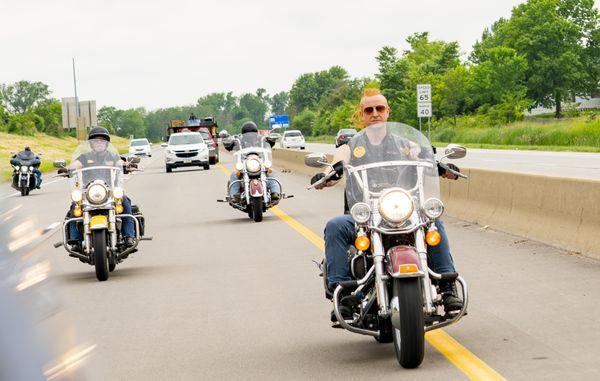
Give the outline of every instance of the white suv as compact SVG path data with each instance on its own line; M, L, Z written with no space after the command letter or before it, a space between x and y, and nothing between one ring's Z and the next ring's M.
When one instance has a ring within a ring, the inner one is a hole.
M173 168L192 166L200 166L207 170L210 168L209 159L209 151L208 147L204 141L202 135L198 132L183 132L171 134L165 150L165 158L166 172L171 173Z
M296 148L305 149L306 144L305 139L300 130L290 130L284 132L280 142L281 148Z
M145 137L140 139L133 139L130 141L129 152L130 155L141 156L146 156L151 157L151 146L149 142Z

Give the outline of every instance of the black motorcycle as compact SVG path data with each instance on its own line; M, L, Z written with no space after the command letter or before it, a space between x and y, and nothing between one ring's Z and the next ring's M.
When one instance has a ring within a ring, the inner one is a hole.
M36 189L37 184L34 172L34 168L38 167L41 163L40 158L36 156L29 158L22 158L17 155L10 161L13 168L13 173L11 185L15 190L20 191L22 196L28 196L31 190Z

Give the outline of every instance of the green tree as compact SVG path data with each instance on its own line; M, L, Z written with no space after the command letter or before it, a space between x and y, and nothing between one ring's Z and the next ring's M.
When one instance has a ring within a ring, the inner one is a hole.
M317 113L309 109L305 109L296 115L292 118L291 123L292 128L300 130L304 134L302 135L308 136L313 135L313 128L318 117Z
M33 106L48 99L50 92L48 86L41 82L31 82L22 80L11 85L0 85L0 91L1 95L0 98L8 110L13 113L24 114Z
M272 115L280 115L285 114L288 105L289 99L289 93L284 91L274 94L270 99L270 111Z
M589 95L590 87L598 87L598 82L594 83L593 72L586 71L586 66L594 66L595 37L597 32L599 15L592 0L529 0L513 9L510 19L497 21L490 31L485 32L481 41L476 44L472 57L475 62L481 63L488 59L491 47L506 46L512 48L519 54L526 58L528 64L525 77L528 97L534 101L536 105L554 106L556 118L561 116L563 102L577 95ZM589 47L589 41L594 43Z
M61 102L55 99L51 99L42 102L32 108L32 112L42 118L43 122L42 132L53 135L59 136L63 133L62 124L62 111Z

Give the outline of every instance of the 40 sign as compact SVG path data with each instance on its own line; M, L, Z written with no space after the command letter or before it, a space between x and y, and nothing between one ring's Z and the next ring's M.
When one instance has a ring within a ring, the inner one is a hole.
M419 118L429 118L432 116L431 91L431 84L417 84L417 113Z

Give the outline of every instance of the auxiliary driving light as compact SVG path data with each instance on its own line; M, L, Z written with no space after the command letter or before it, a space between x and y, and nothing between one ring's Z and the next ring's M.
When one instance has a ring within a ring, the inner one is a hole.
M74 218L75 217L81 217L82 215L82 209L79 207L75 207L73 211Z
M122 214L124 210L124 208L122 204L117 204L115 208L116 213L118 214Z
M82 192L78 189L76 189L71 192L71 197L72 201L78 203L82 200L83 196Z
M428 198L423 205L423 211L426 216L432 219L436 219L440 217L444 211L444 206L441 200L434 198Z
M362 224L368 222L371 216L371 209L367 203L360 202L353 205L350 211L350 213L355 222Z

